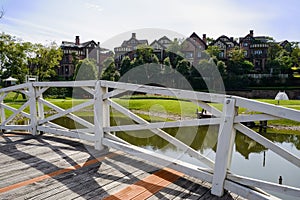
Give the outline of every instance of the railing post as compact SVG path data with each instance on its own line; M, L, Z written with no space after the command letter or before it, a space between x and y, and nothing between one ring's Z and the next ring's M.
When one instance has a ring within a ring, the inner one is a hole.
M41 120L45 118L44 112L44 108L43 103L42 103L38 100L41 98L43 98L43 94L38 95L40 96L36 96L37 105L37 109L39 110L37 110L38 114L38 120ZM40 88L38 87L36 88L35 89L35 95L38 91L39 93ZM40 131L39 134L41 134L44 132ZM38 127L38 124L37 125Z
M30 94L29 96L30 100L29 98L30 104L29 102L30 110L30 117L31 133L33 135L37 135L37 130L38 120L37 115L36 98L36 92L34 87L32 83L28 83L29 93Z
M1 123L2 124L3 121L4 123L6 119L5 110L2 105L4 102L4 96L6 96L4 92L2 99L1 97L0 108L1 112L0 110L1 114ZM2 125L1 127L1 131L4 132L4 129L2 129Z
M236 114L235 99L229 98L225 98L223 105L223 113L221 119L220 127L218 137L216 156L214 171L212 186L211 193L218 196L222 196L224 193L224 181L231 163L232 154L236 131L233 127L234 117Z
M103 87L101 87L101 81L97 81L96 84L95 88L94 101L95 99L94 106L94 115L95 135L95 149L100 150L104 149L105 148L102 143L102 138L103 140L104 134L103 127L108 127L110 124L110 116L109 105L104 101L103 100L103 95L107 92L107 88Z

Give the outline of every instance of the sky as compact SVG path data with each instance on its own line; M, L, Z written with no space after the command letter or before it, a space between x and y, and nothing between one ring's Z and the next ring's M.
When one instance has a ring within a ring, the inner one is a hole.
M79 35L81 42L92 40L98 42L109 48L115 46L119 46L124 39L129 39L132 32L137 32L137 39L148 39L149 43L156 39L165 35L171 38L178 37L188 37L195 31L201 38L203 34L215 39L222 35L236 38L246 36L250 30L254 30L254 36L260 36L265 35L273 37L277 41L282 41L286 39L290 41L300 41L300 0L194 0L118 0L0 0L0 8L2 7L5 13L2 19L0 19L0 31L13 35L23 40L38 43L49 43L53 41L60 45L62 41L74 41L76 35Z

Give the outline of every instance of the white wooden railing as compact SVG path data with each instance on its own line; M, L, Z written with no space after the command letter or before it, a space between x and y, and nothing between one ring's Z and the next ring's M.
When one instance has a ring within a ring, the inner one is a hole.
M247 177L238 176L230 172L230 167L235 136L237 130L269 149L296 166L300 168L300 158L277 145L251 129L241 124L243 122L273 120L282 118L296 121L300 121L300 111L259 102L240 97L175 89L106 81L77 81L75 82L40 82L28 83L0 89L1 131L18 130L28 131L35 135L44 132L76 138L87 141L94 142L96 149L100 150L106 147L117 149L169 167L213 184L211 193L221 197L225 189L250 199L277 199L261 190L272 191L296 197L300 197L300 189L285 185L281 185ZM123 94L128 91L140 92L144 93L171 96L176 98L189 100L210 113L215 117L207 119L197 119L150 123L124 107L111 100L112 97ZM130 144L110 133L121 131L136 131L138 130L149 130L205 164L208 168L203 168L178 160L174 161L168 157ZM214 125L220 125L217 146L216 157L214 161L162 130L162 128L191 126ZM87 92L93 97L80 104L68 109L61 108L43 98L43 94L49 87L64 87L81 88ZM133 120L137 124L110 126L110 108L117 110ZM18 108L14 108L4 101L8 93L15 91L23 93L28 99ZM64 116L69 118L86 128L72 129L53 123L52 121ZM93 107L94 124L73 113L87 107ZM13 125L13 120L19 115L28 120L30 124L24 125ZM261 114L238 115L238 108L245 108ZM49 116L45 116L44 107L48 107L57 112ZM223 104L223 110L220 111L207 103L216 103ZM6 109L13 113L8 116ZM23 111L28 107L29 112Z

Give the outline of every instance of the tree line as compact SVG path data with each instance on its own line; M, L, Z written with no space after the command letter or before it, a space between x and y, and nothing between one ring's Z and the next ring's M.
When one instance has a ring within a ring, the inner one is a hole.
M32 43L28 42L24 42L20 39L4 33L0 33L0 76L1 80L11 77L18 79L18 83L24 83L26 75L33 75L37 76L40 81L45 81L54 79L57 75L55 68L60 65L59 64L63 54L59 47L53 42L47 45L37 44Z

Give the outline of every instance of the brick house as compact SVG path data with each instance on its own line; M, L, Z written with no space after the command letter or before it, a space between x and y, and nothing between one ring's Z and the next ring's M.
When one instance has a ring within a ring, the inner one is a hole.
M136 33L132 33L132 35L130 39L128 40L123 41L123 42L120 47L116 47L114 48L115 56L115 62L117 66L119 66L124 56L129 55L129 56L132 60L134 57L134 52L137 48L138 46L143 45L148 45L148 40L138 40L136 36Z
M192 65L197 65L202 57L203 57L203 51L207 49L206 33L205 35L204 33L202 38L201 38L194 32L193 31L192 35L183 41L181 51L183 54L184 58L188 60Z
M63 41L60 47L63 51L63 55L62 59L60 63L60 68L57 69L57 75L63 79L68 80L73 77L75 70L75 59L80 60L82 60L86 58L90 58L94 59L99 70L100 70L101 64L107 57L112 56L112 52L110 52L106 49L100 48L100 44L99 42L97 43L93 40L82 43L80 41L79 35L75 37L75 42Z
M166 53L165 55L165 50L169 47L172 42L168 37L164 36L163 37L157 40L155 40L149 45L152 47L155 54L161 62L162 61L163 61L165 57Z
M239 45L231 36L230 38L224 35L222 35L211 43L210 46L217 46L219 48L220 52L218 56L218 59L225 61L229 60L228 59L228 54L230 51L230 50L234 49L234 48L239 46Z
M269 38L266 36L254 36L254 34L253 30L250 30L249 35L248 33L245 37L241 37L239 40L241 50L242 48L245 52L245 58L247 59L254 64L254 69L257 71L263 71L265 68L266 63L268 54L268 50L269 46L268 42Z

